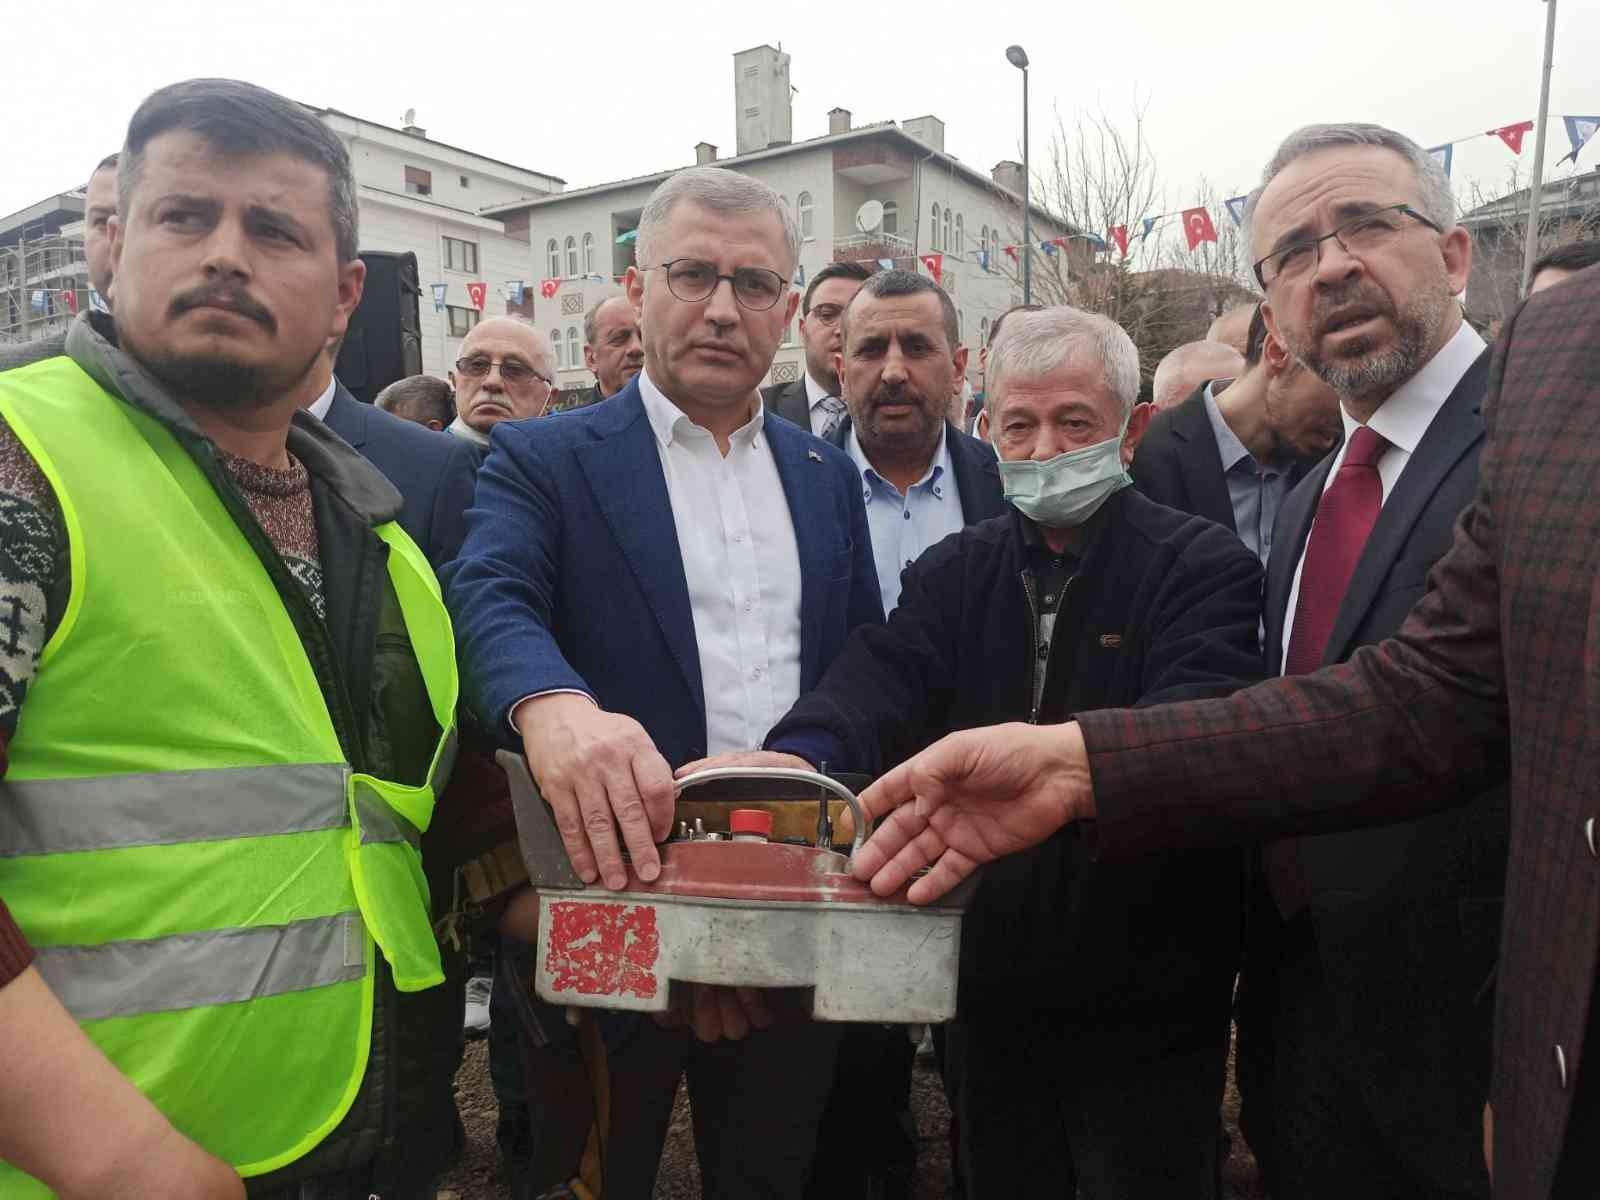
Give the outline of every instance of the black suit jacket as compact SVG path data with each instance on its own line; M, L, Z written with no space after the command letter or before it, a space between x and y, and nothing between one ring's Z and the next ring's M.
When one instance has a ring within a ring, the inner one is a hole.
M451 435L435 432L357 400L343 385L338 383L325 423L384 474L403 496L403 507L398 520L436 569L455 557L465 534L465 512L472 502L479 456L473 446Z
M804 374L799 379L787 384L775 384L761 390L762 400L768 412L778 414L810 433L810 404L807 396Z
M946 420L946 439L961 504L964 523L969 525L1005 514L1008 509L997 467L997 454L993 448L981 440L963 433L952 423ZM830 441L842 449L846 448L846 438L851 426L851 418L846 415Z
M1203 400L1207 381L1179 406L1157 414L1141 441L1130 468L1135 487L1158 503L1210 519L1237 533L1231 498L1221 464L1219 447ZM1317 460L1297 457L1289 473L1289 485L1292 489Z
M1366 1078L1380 1082L1366 1093L1437 1170L1478 1168L1474 1138L1488 1079L1492 999L1488 985L1497 953L1508 843L1505 789L1499 786L1461 807L1401 823L1295 840L1310 886L1320 959ZM1486 350L1457 384L1420 442L1379 513L1338 611L1323 662L1336 663L1394 634L1426 590L1427 573L1452 545L1456 520L1476 495L1485 430L1480 408L1488 377L1489 354ZM1335 457L1331 453L1283 500L1267 570L1265 608L1267 668L1281 671L1288 595Z

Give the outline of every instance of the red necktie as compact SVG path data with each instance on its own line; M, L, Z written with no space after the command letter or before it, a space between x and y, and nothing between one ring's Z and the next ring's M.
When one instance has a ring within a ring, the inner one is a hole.
M1389 444L1381 435L1362 425L1353 435L1334 481L1321 498L1305 554L1284 675L1310 673L1320 668L1340 605L1382 505L1382 485L1376 464ZM1291 838L1264 846L1263 865L1267 883L1285 921L1309 906L1310 890L1298 843Z
M1376 464L1389 445L1382 436L1364 425L1356 429L1334 481L1321 498L1305 555L1284 673L1290 675L1312 672L1321 665L1340 605L1382 505L1382 485Z

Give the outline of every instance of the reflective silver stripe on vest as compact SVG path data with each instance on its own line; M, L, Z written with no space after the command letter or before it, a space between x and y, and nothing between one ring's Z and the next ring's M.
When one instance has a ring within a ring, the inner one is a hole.
M326 830L349 823L344 799L347 768L342 762L211 769L65 779L0 781L0 858L202 842Z
M355 805L360 829L360 841L361 845L405 842L420 851L421 832L408 820L392 808L383 797L364 780L358 777L353 781Z
M156 939L112 942L93 946L65 946L37 949L35 964L59 1000L79 1022L242 1002L360 979L366 970L364 928L359 913L349 912L282 925L179 934Z

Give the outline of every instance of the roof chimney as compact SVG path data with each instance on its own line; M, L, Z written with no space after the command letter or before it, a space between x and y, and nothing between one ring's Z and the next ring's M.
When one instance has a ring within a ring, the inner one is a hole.
M918 140L931 149L940 153L944 153L945 129L944 122L935 116L927 115L902 122L902 131Z
M838 106L828 113L830 135L850 132L852 125L852 116L851 111Z
M718 151L716 146L707 142L703 141L695 145L695 157L697 165L707 165L717 161Z
M1012 192L1020 197L1023 191L1024 181L1023 165L1012 160L1002 160L993 167L991 174L994 183L1000 187Z
M762 45L735 54L736 154L741 155L791 143L792 138L792 107L789 77L790 56L770 46Z

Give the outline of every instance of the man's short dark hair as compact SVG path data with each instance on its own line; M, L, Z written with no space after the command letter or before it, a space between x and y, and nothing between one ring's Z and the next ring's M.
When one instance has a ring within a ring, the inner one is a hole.
M861 281L866 281L873 272L863 263L847 260L828 263L814 276L804 292L801 309L801 316L808 315L811 307L811 298L817 287L827 280L839 278Z
M375 407L406 419L421 422L436 420L443 426L451 423L455 415L452 389L446 380L424 374L403 378L385 387L374 400Z
M1245 351L1245 360L1247 367L1254 367L1262 360L1267 329L1261 304L1257 304L1253 311L1247 335Z
M1001 313L994 321L990 328L987 345L992 348L997 338L1002 324L1008 315L1018 312L1026 312L1041 311L1045 306L1031 303L1013 306Z
M119 164L119 211L131 213L130 198L142 171L145 148L151 139L172 131L187 131L200 137L225 157L251 157L282 152L323 169L328 174L330 211L339 262L352 262L358 255L357 214L354 183L349 156L341 140L309 108L256 85L229 79L193 79L167 86L151 94L140 105L130 121Z
M626 305L627 299L621 292L604 297L592 305L585 315L582 328L585 347L593 347L595 343L596 326L600 309L611 300L622 300Z
M1530 280L1544 270L1553 269L1564 271L1580 271L1600 263L1600 239L1567 243L1549 251L1536 260L1529 275Z
M931 292L938 297L943 311L945 333L949 347L953 352L960 344L959 321L954 304L945 290L927 277L909 270L893 269L872 273L846 307L841 318L841 335L848 346L847 324L850 308L863 296L874 298L890 298L911 296Z

